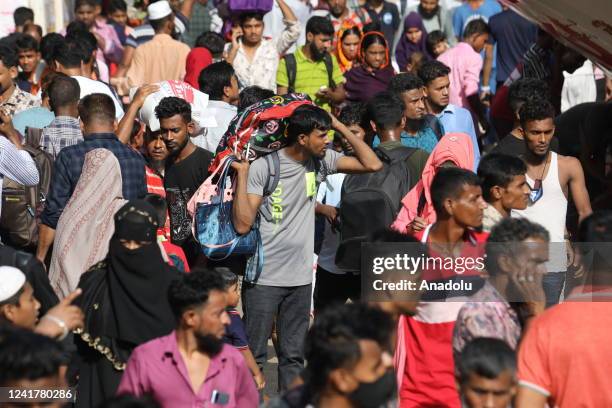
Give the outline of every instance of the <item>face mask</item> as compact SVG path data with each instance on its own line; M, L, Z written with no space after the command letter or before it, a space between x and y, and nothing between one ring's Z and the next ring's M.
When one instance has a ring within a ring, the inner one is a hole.
M364 408L377 408L381 406L392 399L395 395L397 387L395 374L393 370L388 370L385 374L378 379L372 382L360 382L360 383L357 389L348 395L349 400L357 407Z

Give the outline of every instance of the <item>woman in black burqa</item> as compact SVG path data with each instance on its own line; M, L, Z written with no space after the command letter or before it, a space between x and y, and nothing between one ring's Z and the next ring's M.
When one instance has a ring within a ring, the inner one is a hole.
M79 303L85 315L85 325L83 330L77 332L75 337L78 351L78 358L74 365L74 377L77 381L77 407L94 407L115 394L128 358L135 347L148 341L167 334L175 328L176 324L167 299L167 291L171 282L179 277L179 271L165 262L159 245L156 240L157 218L154 208L143 200L133 200L122 206L115 215L115 232L110 242L108 255L105 260L91 267L81 278L79 284L83 291Z

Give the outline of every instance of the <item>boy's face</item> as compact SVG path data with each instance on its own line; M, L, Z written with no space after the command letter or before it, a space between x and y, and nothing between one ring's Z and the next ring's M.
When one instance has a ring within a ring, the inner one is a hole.
M18 57L19 65L25 73L30 73L36 70L41 58L41 54L37 51L30 49L32 50L20 50L18 53Z
M23 328L33 330L38 319L40 304L34 295L32 286L27 281L24 286L24 289L19 298L17 304L13 305L9 304L3 306L2 311L6 319L16 326Z
M447 50L448 50L449 46L446 40L442 40L444 41L439 41L433 48L434 56L437 57L442 54Z
M230 307L235 307L239 304L240 294L238 282L229 287L227 290L227 305Z
M516 384L511 372L507 370L503 372L495 379L489 379L478 375L474 373L470 374L468 381L461 385L461 393L463 401L466 407L471 408L506 408L511 405L512 399L516 392Z
M92 27L94 23L96 15L96 11L95 8L89 5L81 5L75 12L75 17L77 21L81 21L88 27Z
M363 141L365 137L365 132L363 128L357 124L353 124L347 127L356 137ZM353 155L354 151L353 147L348 142L344 136L340 135L340 142L343 152L347 155Z
M116 10L111 13L110 13L109 17L117 24L125 26L127 23L128 17L126 12L122 10Z

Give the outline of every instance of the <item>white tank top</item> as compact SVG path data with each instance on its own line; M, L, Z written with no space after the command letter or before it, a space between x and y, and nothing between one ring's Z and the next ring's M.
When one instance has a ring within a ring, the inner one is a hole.
M543 189L543 193L540 199L534 204L530 205L524 210L512 210L512 217L523 217L533 222L538 223L546 228L550 236L550 240L549 261L546 265L548 272L564 272L567 268L567 262L564 237L567 211L567 199L561 187L559 179L558 162L558 157L556 153L550 152L551 156L549 168L548 172L542 182ZM534 186L534 181L527 174L526 179L531 188Z

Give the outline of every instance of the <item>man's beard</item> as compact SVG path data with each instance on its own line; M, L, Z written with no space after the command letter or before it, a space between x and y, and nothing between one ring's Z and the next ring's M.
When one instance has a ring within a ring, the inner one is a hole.
M428 20L432 18L437 14L439 10L439 6L435 6L437 7L432 11L430 12L426 12L419 4L418 9L419 14L423 17L423 18Z
M318 62L323 60L325 56L326 52L324 51L319 51L315 44L314 43L310 43L310 50L313 61Z
M196 332L195 335L198 347L198 350L206 354L211 357L213 357L220 353L223 347L224 342L211 334L203 335Z

